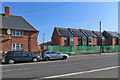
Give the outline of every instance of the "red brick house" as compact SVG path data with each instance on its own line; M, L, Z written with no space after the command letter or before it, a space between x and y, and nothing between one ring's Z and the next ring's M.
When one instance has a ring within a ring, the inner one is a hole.
M106 41L104 36L103 36L101 32L101 35L99 31L92 31L97 37L97 44L98 46L103 45L103 46L106 45ZM102 40L102 45L101 42L101 38Z
M87 46L97 46L97 37L92 31L83 29L80 29L81 33L82 31L85 36L86 34L87 40Z
M115 46L113 45L118 45L118 40L119 36L117 34L119 33L115 32L107 31L104 30L102 34L104 35L102 36L105 36L106 41L106 45L110 45Z
M52 45L65 46L97 46L97 37L92 31L80 29L65 28L63 28L55 27L54 31L53 32L51 40L52 38Z
M70 31L69 32L68 28L63 28L55 27L53 32L52 36L51 40L52 38L52 45L65 46L74 46L74 38Z
M1 31L0 36L0 43L1 41L0 46L1 50L0 51L4 52L9 51L17 50L32 51L39 51L39 48L37 46L37 36L39 32L38 30L37 30L28 22L21 16L11 15L10 13L10 9L9 7L5 7L5 14L0 14L1 21L0 22L3 22L1 23L0 24L0 31L1 29L0 33Z

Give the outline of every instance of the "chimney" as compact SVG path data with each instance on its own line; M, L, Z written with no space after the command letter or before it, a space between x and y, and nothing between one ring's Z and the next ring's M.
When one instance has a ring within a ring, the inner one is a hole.
M10 16L10 7L5 7L5 16Z

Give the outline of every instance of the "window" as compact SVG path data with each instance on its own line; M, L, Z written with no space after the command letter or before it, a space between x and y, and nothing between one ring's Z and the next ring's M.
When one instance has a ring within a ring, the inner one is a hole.
M56 54L63 54L61 52L57 51L56 50Z
M78 38L78 42L80 42L80 40L82 39Z
M102 44L106 43L105 42L105 38L103 36L102 40Z
M24 51L23 54L24 55L29 55L29 52Z
M14 53L15 52L12 52L8 53L8 55L13 55Z
M55 54L55 51L51 51L51 54Z
M12 43L12 50L14 51L19 50L17 51L22 50L23 50L23 44L18 44L14 43L13 45Z
M92 37L89 37L88 40L89 43L93 42L92 41Z
M65 36L64 41L65 42L67 42L67 38Z
M13 30L12 33L13 36L23 36L23 31L17 31Z
M48 54L50 54L50 52L45 53Z
M13 55L22 55L22 52L14 52Z
M93 38L93 42L95 42L95 38Z

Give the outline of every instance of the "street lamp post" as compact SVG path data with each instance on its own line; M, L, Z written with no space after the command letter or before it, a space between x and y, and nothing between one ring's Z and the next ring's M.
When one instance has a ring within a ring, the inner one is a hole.
M45 33L43 35L43 42L44 44L44 39Z
M100 23L100 54L101 56L102 44L102 38L101 27L101 20Z

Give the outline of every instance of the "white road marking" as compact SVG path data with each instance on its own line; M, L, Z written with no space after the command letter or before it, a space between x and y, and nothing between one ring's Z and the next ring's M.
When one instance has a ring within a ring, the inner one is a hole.
M3 70L3 72L15 71L20 70L25 70L30 68L22 68L20 69L15 69L7 70Z
M46 79L55 78L68 76L76 75L81 74L94 72L106 70L112 69L120 67L120 66L115 66L106 68L91 70L87 71L78 72L65 74L52 76L40 78L42 79ZM32 80L36 80L38 79L34 79Z

